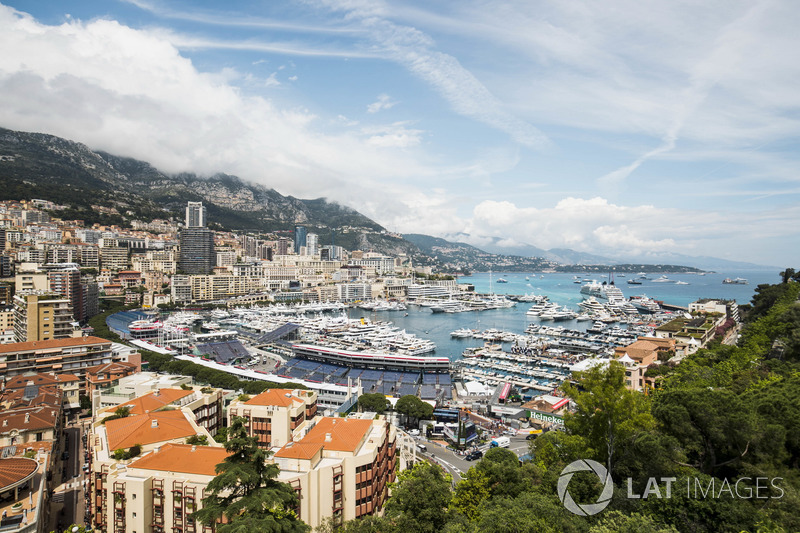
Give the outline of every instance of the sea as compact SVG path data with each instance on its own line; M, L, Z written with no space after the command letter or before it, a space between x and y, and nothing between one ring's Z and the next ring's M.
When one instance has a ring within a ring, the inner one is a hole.
M433 341L437 347L435 355L448 357L452 360L460 359L465 348L483 346L483 340L452 338L450 332L462 328L485 330L491 328L514 333L523 334L529 323L537 323L537 319L527 317L526 313L532 304L519 302L513 308L455 313L432 313L428 307L409 305L407 311L368 311L353 307L347 313L352 318L367 318L374 321L387 321L419 337ZM671 305L686 307L692 302L702 298L735 300L739 305L750 303L758 285L780 283L779 271L763 270L742 270L734 273L708 272L703 275L691 274L665 273L670 282L654 282L662 273L647 274L648 279L641 279L642 285L629 285L626 281L637 274L615 275L614 281L626 297L644 295ZM583 297L580 290L584 280L609 281L609 277L580 273L552 273L486 272L458 278L458 283L474 285L476 292L515 295L535 294L548 296L549 300L576 310ZM592 321L558 321L559 326L582 331L591 326ZM748 285L722 284L724 278L746 278ZM498 283L497 279L505 279L508 283ZM574 283L576 276L582 283ZM676 284L679 280L687 284Z

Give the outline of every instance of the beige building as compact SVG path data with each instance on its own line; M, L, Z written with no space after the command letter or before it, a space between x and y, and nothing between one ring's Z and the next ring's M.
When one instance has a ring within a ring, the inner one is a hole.
M384 419L370 419L322 417L301 440L288 443L273 456L281 471L278 479L291 485L300 498L299 517L313 527L319 526L325 519L333 518L335 524L380 512L388 496L388 484L395 480L399 457L396 446L396 430Z
M72 305L70 300L59 295L43 291L31 291L24 293L17 293L14 297L14 321L15 337L18 342L35 341L42 341L67 338L80 333L75 331Z
M199 462L190 454L193 446L184 447L187 438L204 435L210 446L198 446L194 450L201 450L200 455L208 449L220 446L207 431L195 422L189 410L183 408L135 414L101 423L114 412L110 409L97 414L93 422L89 442L92 452L91 501L92 523L94 528L104 532L153 531L196 531L186 528L186 515L191 511L186 509L183 497L187 495L182 485L153 483L153 477L137 476L135 469L130 469L140 455L158 453L169 445L178 445L179 452L168 463L167 467L176 470L182 459L190 464ZM173 520L162 528L154 515L155 502L163 499L166 491L170 491L170 501ZM201 490L191 495L198 503L202 494ZM211 479L208 475L201 479L202 487Z
M63 394L63 407L66 409L76 409L80 408L81 380L77 375L67 373L57 374L52 372L46 373L35 373L31 372L14 376L10 378L3 377L3 387L4 391L24 390L31 387L38 389L44 387L54 387L60 389Z
M18 294L23 291L45 291L49 289L49 280L46 272L40 272L30 271L28 272L20 272L15 275L15 290Z
M383 419L370 419L350 418L321 418L301 440L289 442L279 449L271 461L280 467L279 480L292 486L299 498L298 516L314 528L332 516L338 523L381 511L388 495L388 484L395 480L398 458L395 442L395 430ZM107 462L93 465L92 489L93 527L106 533L129 532L198 532L211 530L191 520L190 514L202 507L202 498L208 484L215 476L215 466L227 457L226 449L218 446L192 446L174 440L142 446L145 451L141 457L112 464ZM126 441L148 440L140 434ZM107 422L113 426L121 424L121 420Z
M228 427L232 422L233 418L238 416L245 418L249 436L256 437L259 447L270 449L283 446L287 443L303 436L313 424L308 423L316 416L317 408L317 393L311 390L291 389L268 389L244 402L237 400L232 402L228 409Z
M80 377L82 386L87 368L114 360L111 341L91 336L74 338L15 343L0 345L0 372L7 377L11 377L31 372L37 373L50 372L58 374L73 374Z

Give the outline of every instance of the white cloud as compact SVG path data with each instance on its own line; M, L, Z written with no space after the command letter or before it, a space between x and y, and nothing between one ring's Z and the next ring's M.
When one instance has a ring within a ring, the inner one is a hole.
M302 107L279 106L258 96L246 96L229 82L234 72L202 73L158 32L132 29L113 21L100 19L88 22L73 20L57 26L44 25L5 6L0 6L0 91L3 95L0 122L4 127L28 131L42 131L84 143L96 149L144 160L167 172L194 171L203 174L228 172L300 197L324 196L350 204L353 200L348 191L356 188L366 197L375 196L375 213L389 212L384 204L401 202L405 196L416 194L411 186L398 187L392 197L386 197L383 182L400 180L410 175L425 177L431 173L396 147L408 148L418 143L420 131L398 126L367 134L349 129L324 134L318 117Z
M393 124L382 126L364 128L364 132L368 137L366 142L372 146L407 148L419 145L421 141L423 130L407 128L405 122L399 122Z
M281 85L281 82L277 80L276 75L277 77L277 75L276 71L270 74L270 75L265 81L265 86L270 87L277 86Z
M378 95L377 101L372 103L367 106L367 112L373 114L386 109L390 109L395 106L398 102L391 99L390 95L384 94Z

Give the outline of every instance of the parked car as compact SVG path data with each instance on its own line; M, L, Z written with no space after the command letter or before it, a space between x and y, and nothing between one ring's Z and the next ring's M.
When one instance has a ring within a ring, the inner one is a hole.
M479 450L473 450L467 454L465 458L467 461L471 461L481 459L483 455L483 452Z
M420 430L418 429L411 429L409 432L410 435L415 436L419 436L420 434Z

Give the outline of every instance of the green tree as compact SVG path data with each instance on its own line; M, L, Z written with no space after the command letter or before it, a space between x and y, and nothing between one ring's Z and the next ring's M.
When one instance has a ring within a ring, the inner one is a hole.
M651 517L643 514L637 513L626 514L619 511L608 511L602 515L601 521L590 528L589 533L678 533L677 529L670 525L662 525L658 523Z
M444 473L440 467L424 462L418 462L410 469L400 472L398 479L391 487L392 494L386 505L386 517L394 523L400 531L420 533L435 533L441 531L449 517L449 507L452 497L450 476Z
M735 462L745 455L756 437L756 425L748 407L731 390L702 388L666 391L658 395L653 407L653 414L666 433L675 437L687 459L688 464L706 474L713 474L717 469Z
M385 395L378 393L367 393L359 396L358 401L359 408L365 411L373 411L382 414L389 408L390 404L389 400L387 399Z
M483 533L504 533L508 532L521 533L576 533L585 530L585 525L581 518L568 512L555 496L550 496L532 491L525 491L515 498L507 497L499 497L490 499L482 506L480 519L475 529L465 531L473 531Z
M208 483L208 495L203 500L203 508L193 513L192 518L210 527L225 516L229 523L215 525L218 533L242 533L256 531L291 533L307 532L311 529L298 518L293 509L297 503L296 495L290 486L275 479L281 471L276 464L267 463L268 452L258 448L256 439L248 435L242 417L235 417L229 429L225 448L231 454L216 467L217 476Z
M395 410L406 417L407 423L409 418L415 421L431 418L433 413L433 406L414 395L407 395L399 398L395 406Z
M605 463L609 472L613 473L614 462L623 447L641 434L654 429L654 422L649 410L648 398L640 393L628 390L625 385L625 368L622 364L612 361L607 367L595 366L577 375L577 386L569 383L563 385L563 389L576 405L576 411L565 415L565 427L571 434L580 436L586 441L588 457Z
M476 521L480 515L478 508L484 501L490 497L489 479L487 474L473 467L469 469L462 479L456 486L452 501L452 508L461 513L471 521Z
M190 445L209 446L208 437L205 435L193 435L186 438L185 442Z

